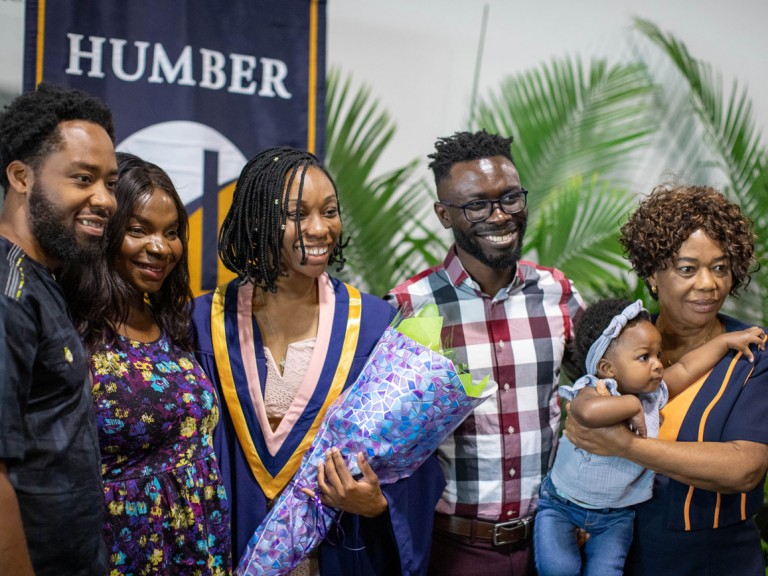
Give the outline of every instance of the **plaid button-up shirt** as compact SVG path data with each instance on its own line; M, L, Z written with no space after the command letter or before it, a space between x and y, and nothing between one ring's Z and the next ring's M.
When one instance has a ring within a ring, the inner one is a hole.
M436 303L444 320L442 335L444 345L453 349L456 363L466 364L475 380L489 375L498 383L498 392L480 405L438 449L438 456L448 485L437 507L439 512L492 521L502 521L531 515L535 510L540 482L552 464L557 441L560 411L556 390L566 344L572 337L574 319L583 308L581 297L566 277L558 270L520 260L514 280L494 296L486 295L464 269L453 247L442 264L422 272L392 290L386 298L406 311L417 310L427 304Z

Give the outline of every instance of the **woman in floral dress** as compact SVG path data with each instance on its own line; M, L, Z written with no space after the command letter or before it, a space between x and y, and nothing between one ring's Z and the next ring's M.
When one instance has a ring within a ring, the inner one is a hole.
M212 385L190 352L189 274L187 264L187 213L168 176L158 167L129 154L118 154L119 177L115 192L119 206L107 229L105 256L94 273L74 269L66 271L61 281L92 362L93 394L99 431L106 510L104 535L110 555L111 575L222 575L231 573L229 506L212 446L211 433L219 418L217 399Z

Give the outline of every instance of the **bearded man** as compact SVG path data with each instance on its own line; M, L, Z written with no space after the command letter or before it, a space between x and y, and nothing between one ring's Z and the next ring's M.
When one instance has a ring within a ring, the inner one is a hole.
M436 509L430 568L430 574L445 576L460 575L533 575L533 522L540 485L553 460L557 441L560 411L556 390L567 345L573 335L573 323L584 307L578 292L561 272L519 259L528 216L526 207L529 192L523 188L510 151L512 139L482 131L457 133L437 141L429 166L434 173L438 200L433 207L442 226L453 231L454 243L443 263L420 273L391 290L387 298L406 312L416 311L427 304L436 304L443 319L442 342L453 350L456 364L465 366L476 380L488 375L498 383L498 393L479 406L436 451L448 485Z
M109 569L102 534L103 499L98 442L85 353L53 274L65 263L92 260L101 249L105 225L117 206L113 191L117 176L112 117L104 103L82 92L42 84L34 91L21 95L0 114L0 184L5 192L0 224L0 323L5 334L0 350L0 436L0 574L104 576Z

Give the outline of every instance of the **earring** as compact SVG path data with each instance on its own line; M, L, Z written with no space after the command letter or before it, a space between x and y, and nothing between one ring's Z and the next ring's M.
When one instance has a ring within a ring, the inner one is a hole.
M653 295L657 295L658 291L657 287L656 285L652 285L650 288L651 292Z

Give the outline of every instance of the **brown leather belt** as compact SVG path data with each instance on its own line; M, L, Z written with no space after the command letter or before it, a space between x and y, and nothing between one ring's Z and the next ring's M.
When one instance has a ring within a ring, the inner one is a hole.
M452 515L436 513L434 520L434 528L439 531L472 539L491 542L495 546L518 543L529 539L533 533L533 517L521 518L499 523L494 523Z

